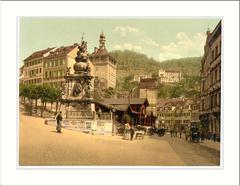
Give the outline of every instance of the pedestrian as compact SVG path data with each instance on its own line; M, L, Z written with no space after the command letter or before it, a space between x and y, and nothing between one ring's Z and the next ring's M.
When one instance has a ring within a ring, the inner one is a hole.
M134 133L133 126L131 123L130 128L130 139L133 140Z
M128 140L129 140L130 136L129 138L130 132L130 125L131 124L127 123L124 125L124 132L123 139Z
M216 132L214 132L213 137L214 142L216 142Z
M62 117L62 112L61 111L57 114L56 118L57 122L57 128L56 126L57 133L61 133L61 129Z
M170 129L171 139L173 136L173 131L174 130Z
M177 137L177 128L175 128L174 131L174 137Z
M182 131L180 128L179 135L181 139Z

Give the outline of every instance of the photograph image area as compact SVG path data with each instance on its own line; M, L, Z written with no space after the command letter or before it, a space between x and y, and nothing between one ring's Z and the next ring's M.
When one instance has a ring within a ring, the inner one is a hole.
M220 166L222 136L221 113L221 88L222 20L218 18L125 18L119 18L47 17L20 17L18 22L19 80L19 142L19 166L170 166Z

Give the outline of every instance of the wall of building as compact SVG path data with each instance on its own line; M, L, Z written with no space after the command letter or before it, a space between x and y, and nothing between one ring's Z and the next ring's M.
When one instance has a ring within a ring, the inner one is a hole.
M207 128L210 133L216 133L220 136L220 126L221 92L221 24L220 22L212 33L207 32L207 38L206 43L204 49L204 55L202 59L201 80L201 106L200 104L201 114L200 112L201 123Z
M157 89L139 89L139 98L147 98L149 103L149 106L147 108L147 114L151 114L151 111L154 115L155 117L157 113L156 111L157 97Z
M181 72L179 71L171 71L160 69L159 72L159 76L162 84L163 83L174 83L179 82L182 78Z
M107 88L111 87L114 88L116 87L116 66L111 63L112 62L106 61L93 61L94 68L95 72L95 77L96 75L99 79L103 79L107 80Z
M25 84L42 84L43 82L43 58L41 57L39 58L37 58L25 61L24 63L24 67L23 74L24 79L22 79Z

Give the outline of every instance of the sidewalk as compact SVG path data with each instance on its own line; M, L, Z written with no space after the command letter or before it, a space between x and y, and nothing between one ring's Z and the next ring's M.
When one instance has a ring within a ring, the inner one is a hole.
M215 142L211 140L205 140L201 143L199 143L200 145L214 149L218 151L220 151L220 142Z

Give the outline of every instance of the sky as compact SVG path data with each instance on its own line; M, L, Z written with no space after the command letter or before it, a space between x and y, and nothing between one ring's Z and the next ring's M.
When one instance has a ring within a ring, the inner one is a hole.
M19 56L20 64L23 65L23 60L36 51L51 47L56 47L72 45L74 43L80 43L84 32L84 39L88 44L88 51L89 53L93 52L94 48L99 46L99 34L103 31L106 37L106 46L108 51L119 50L130 50L145 54L149 57L161 61L186 57L198 57L203 55L203 49L206 38L206 32L208 28L212 31L221 19L214 18L210 19L204 18L187 19L153 18L77 18L55 17L57 18L39 17L20 17L19 36Z

